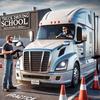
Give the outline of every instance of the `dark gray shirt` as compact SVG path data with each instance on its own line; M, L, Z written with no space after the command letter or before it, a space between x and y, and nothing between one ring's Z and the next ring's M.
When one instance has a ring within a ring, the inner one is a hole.
M3 46L3 50L8 51L9 51L13 50L13 46L7 43L6 42ZM13 55L11 54L4 54L4 58L8 60L13 60Z

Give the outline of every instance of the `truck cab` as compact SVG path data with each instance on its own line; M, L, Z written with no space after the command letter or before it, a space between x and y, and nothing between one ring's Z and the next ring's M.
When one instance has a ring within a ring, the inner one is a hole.
M53 11L51 11L45 14L45 15L42 19L39 24L39 27L37 35L36 40L27 45L23 51L23 53L21 57L17 60L16 67L16 79L20 82L27 82L31 84L35 84L39 85L43 83L50 84L66 84L67 86L67 83L73 86L76 86L79 82L80 79L82 75L86 76L88 75L95 70L96 61L91 57L94 55L94 26L93 19L94 21L93 12L84 8L79 8L81 9L68 9ZM62 27L67 27L72 33L72 38L65 37L61 37L57 38L58 35L62 33Z

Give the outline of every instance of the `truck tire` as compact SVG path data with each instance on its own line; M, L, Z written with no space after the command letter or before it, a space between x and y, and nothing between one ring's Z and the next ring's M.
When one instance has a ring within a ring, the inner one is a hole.
M78 86L78 85L80 81L80 72L78 63L75 63L74 66L72 77L72 79L71 86L74 87Z

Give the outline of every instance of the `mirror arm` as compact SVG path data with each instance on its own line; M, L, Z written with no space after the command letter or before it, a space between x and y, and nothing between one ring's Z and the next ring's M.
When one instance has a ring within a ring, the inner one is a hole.
M22 41L20 41L22 45L23 49L24 48L26 47L24 46Z
M75 44L79 44L84 42L83 41L75 41Z
M22 45L23 48L26 48L24 47L26 46Z

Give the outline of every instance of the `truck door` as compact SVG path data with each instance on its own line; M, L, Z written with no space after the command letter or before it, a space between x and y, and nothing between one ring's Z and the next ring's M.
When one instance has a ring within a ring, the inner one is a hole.
M83 62L84 67L83 65L84 68L83 69L84 74L89 74L91 71L92 73L92 71L94 68L94 60L92 59L93 53L93 37L92 30L88 28L85 28L87 29L83 32L86 32L87 36L87 41L83 43L84 51L83 49L84 53L84 58L85 58Z
M82 26L82 34L87 34L87 38L86 41L83 42L77 45L78 49L78 53L81 64L81 73L84 75L90 74L89 73L93 68L92 69L93 65L92 67L93 62L92 58L91 60L93 49L92 50L93 46L92 48L93 44L92 37L93 39L91 32L92 32L91 29L87 28L89 27L84 26L83 28Z

